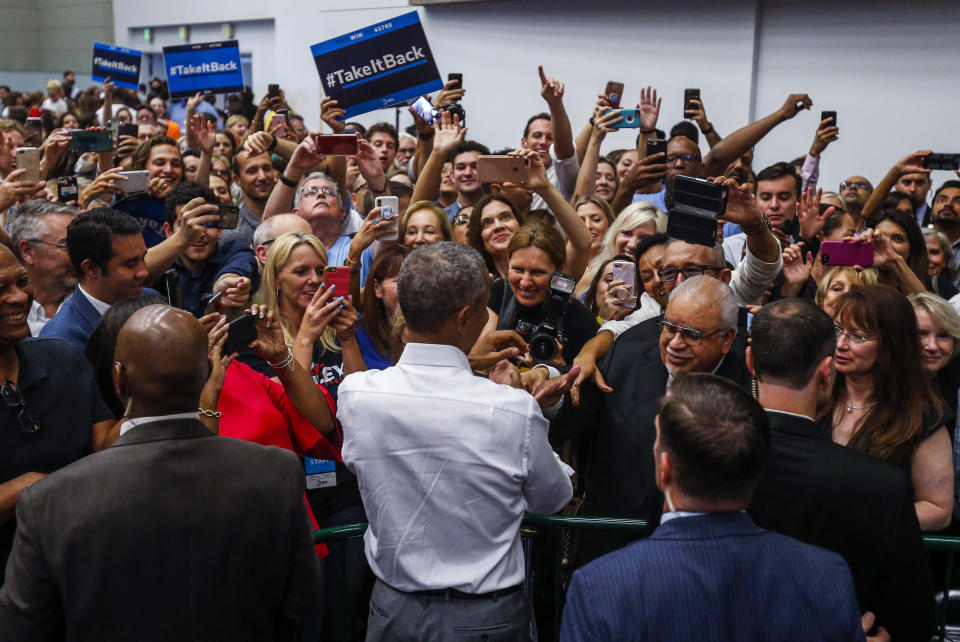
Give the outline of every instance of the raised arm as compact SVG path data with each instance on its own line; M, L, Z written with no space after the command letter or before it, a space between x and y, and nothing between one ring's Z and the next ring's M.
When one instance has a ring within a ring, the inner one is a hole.
M423 200L434 201L439 193L442 180L442 168L449 154L455 150L463 141L467 128L460 127L458 118L452 118L448 112L442 112L439 120L435 124L432 147L430 154L415 185L411 201L413 203Z
M277 180L265 205L262 217L262 221L276 214L288 213L300 180L319 164L324 157L317 151L316 142L314 137L317 132L310 132L306 138L296 147L283 173L285 180Z
M684 116L694 121L697 125L700 131L705 137L711 150L722 140L710 121L708 120L702 100L698 99L691 99L690 102L694 105L694 109L684 111Z
M187 146L193 149L199 147L201 151L200 162L195 182L205 186L209 186L209 177L212 159L212 151L215 143L216 131L215 124L195 113L187 124Z
M574 156L575 152L571 126L568 116L563 103L563 97L565 89L564 84L553 78L546 78L542 65L538 67L541 84L541 95L547 103L550 112L554 141L554 152L557 160L564 160Z
M607 133L615 130L610 126L622 120L621 110L612 110L608 115L602 115L608 108L605 97L594 106L592 131L581 163L573 196L569 202L574 203L581 197L594 195L596 186L596 177L599 160L601 144Z
M721 176L728 165L751 148L777 125L792 118L802 109L809 109L813 103L808 94L791 94L781 108L766 117L735 131L717 143L710 151L704 160L704 176Z
M928 150L920 150L901 159L890 169L871 194L864 205L861 214L863 220L868 220L880 210L887 195L894 187L897 182L903 174L914 173L930 174L931 170L923 168L923 159L932 152Z
M647 141L656 139L656 127L658 120L662 99L657 97L657 90L651 86L647 86L645 89L641 88L641 100L637 107L640 111L640 127L636 142L638 154L638 159L646 157Z

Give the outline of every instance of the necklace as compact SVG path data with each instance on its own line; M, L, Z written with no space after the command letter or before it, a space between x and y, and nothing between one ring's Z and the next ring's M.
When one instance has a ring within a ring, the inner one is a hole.
M875 405L875 401L874 403L859 407L848 404L845 405L845 409L847 413L851 413L855 410L862 410L871 408Z

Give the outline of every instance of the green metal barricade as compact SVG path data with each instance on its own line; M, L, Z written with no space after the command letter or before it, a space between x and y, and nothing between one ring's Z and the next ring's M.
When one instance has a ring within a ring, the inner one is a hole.
M614 531L632 533L640 536L646 533L647 527L645 520L584 516L542 515L527 513L522 521L521 535L528 538L543 529L579 531L586 530ZM943 585L942 599L938 607L938 624L935 639L941 642L946 641L950 591L954 572L954 556L960 552L960 537L936 535L923 536L924 544L928 551L939 551L947 554L946 572ZM552 592L554 597L552 606L555 631L559 634L564 599L562 581L563 552L559 546L555 546L553 553L554 568ZM364 535L367 523L360 523L315 530L314 539L315 543L341 540Z

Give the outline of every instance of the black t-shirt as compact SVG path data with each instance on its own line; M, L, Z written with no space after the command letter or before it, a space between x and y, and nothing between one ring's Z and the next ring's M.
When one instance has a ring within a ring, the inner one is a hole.
M562 352L563 361L569 366L587 341L597 334L599 326L595 316L582 303L571 297L567 303L564 315L563 332L565 341ZM493 312L499 315L497 330L515 329L518 318L533 324L537 324L544 320L546 315L542 305L530 307L518 304L506 281L501 278L492 283L488 306ZM505 314L511 308L515 309L515 314ZM510 315L514 318L505 318Z

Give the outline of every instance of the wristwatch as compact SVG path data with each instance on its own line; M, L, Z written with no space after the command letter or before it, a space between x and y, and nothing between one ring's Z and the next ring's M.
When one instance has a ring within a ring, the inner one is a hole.
M750 236L754 236L772 228L772 225L766 213L759 209L761 219L760 223L752 226L742 225L740 227L741 231Z

